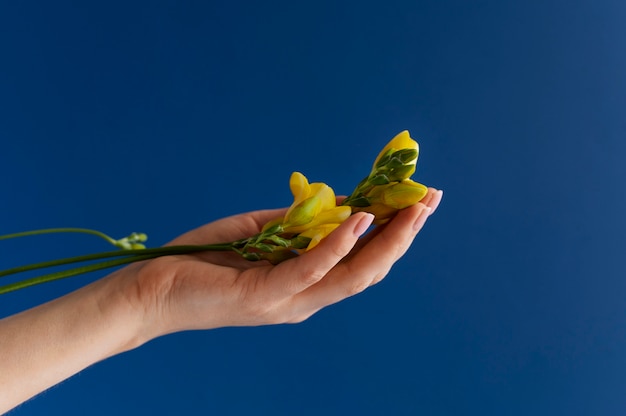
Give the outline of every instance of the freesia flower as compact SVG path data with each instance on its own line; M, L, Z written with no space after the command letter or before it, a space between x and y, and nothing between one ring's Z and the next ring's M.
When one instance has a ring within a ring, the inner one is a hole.
M266 260L274 264L287 260L315 247L354 212L365 211L375 215L375 224L382 224L390 219L400 210L418 203L428 192L425 186L410 179L415 170L419 152L419 144L410 137L409 131L401 131L380 152L374 162L370 174L361 181L350 196L337 206L334 190L324 183L310 183L302 173L295 172L291 175L289 184L294 200L283 217L277 218L267 223L258 234L235 241L223 243L145 248L146 234L134 233L127 237L116 240L96 230L80 228L58 228L28 231L0 236L0 240L42 234L62 232L77 232L99 236L122 250L92 254L36 263L0 271L0 277L45 268L71 265L79 262L102 260L96 263L62 270L0 286L0 294L6 293L39 284L107 268L168 255L177 255L208 251L229 251L237 253L247 260Z
M419 144L411 138L409 132L405 130L394 137L381 151L375 160L370 174L359 183L353 193L342 204L352 206L354 212L363 211L375 214L375 223L380 224L389 220L399 210L418 203L427 193L427 188L423 185L408 179L415 172L419 151Z
M419 146L417 142L411 138L409 133L406 129L394 137L382 150L377 157L373 165L371 175L378 176L382 174L386 176L391 181L400 181L404 179L408 179L415 171L419 152Z
M298 172L293 172L290 179L290 188L294 197L294 201L284 216L271 221L263 227L265 231L278 226L282 235L297 235L301 238L311 239L304 249L309 250L314 247L351 215L352 211L349 206L337 206L335 193L329 186L323 183L309 183L306 177Z
M362 211L369 212L375 215L375 224L381 224L386 222L390 219L400 210L416 204L424 198L428 191L427 187L421 184L408 179L402 181L374 187L367 197L371 205L364 207L354 207L352 211L357 212Z

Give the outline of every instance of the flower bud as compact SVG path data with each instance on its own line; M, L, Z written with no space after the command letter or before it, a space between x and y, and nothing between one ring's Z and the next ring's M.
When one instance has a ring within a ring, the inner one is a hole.
M419 144L411 138L408 131L406 130L397 135L385 146L376 159L373 166L373 171L379 167L379 162L385 160L387 155L390 160L399 151L401 151L400 158L401 160L407 157L406 153L403 149L410 149L416 152L414 160L412 162L413 166L417 161L417 155L419 151Z
M427 187L421 184L408 179L401 182L393 184L384 188L380 195L380 202L389 207L397 209L402 209L416 204L424 198L428 191Z
M386 185L376 186L369 191L366 196L368 201L370 201L370 205L360 207L352 206L353 212L368 212L375 215L375 224L382 224L394 216L398 210L403 209L416 204L424 198L428 191L427 187L419 183L407 179L400 182L396 182Z
M303 201L288 212L287 216L285 217L284 228L294 227L304 225L310 223L319 212L321 205L321 199L317 196L311 196Z
M308 222L300 225L290 224L284 228L286 232L300 233L308 229L327 224L339 224L346 220L351 215L352 211L351 207L347 206L340 206L328 210L319 212L317 215Z
M384 223L394 216L399 211L396 209L388 206L382 203L375 203L367 207L354 207L353 210L355 212L367 212L373 214L375 217L374 224L379 225Z

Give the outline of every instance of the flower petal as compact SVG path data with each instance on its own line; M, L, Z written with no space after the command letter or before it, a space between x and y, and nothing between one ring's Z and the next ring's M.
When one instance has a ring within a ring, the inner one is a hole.
M310 185L311 195L315 195L319 197L321 202L321 211L323 211L334 208L336 205L336 199L335 194L332 188L324 183L314 183Z
M289 186L294 198L294 201L290 207L285 217L288 217L292 210L307 198L311 195L311 189L309 183L307 179L302 173L298 172L293 172L290 178Z
M312 239L306 249L307 251L313 248L318 245L321 240L327 236L341 224L325 224L314 228L312 228L300 234L302 236L307 237Z
M403 149L416 149L419 153L419 146L417 142L410 137L408 130L406 130L401 132L392 139L382 150L377 157L374 163L373 168L375 168L379 161L384 156L391 150L397 151Z

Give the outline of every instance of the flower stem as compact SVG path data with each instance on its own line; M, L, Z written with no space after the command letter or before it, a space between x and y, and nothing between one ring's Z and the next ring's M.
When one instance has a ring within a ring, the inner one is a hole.
M97 236L105 240L111 244L116 245L116 240L109 236L99 231L90 229L69 227L70 228L55 228L41 229L10 234L0 235L0 240L29 236L53 233L78 233L89 234Z
M66 278L81 274L95 271L117 266L143 260L153 259L159 255L152 255L141 255L119 259L111 260L95 264L83 266L68 270L61 271L40 276L5 285L0 287L0 295L35 285Z
M108 252L57 260L19 267L0 272L0 277L25 271L73 263L82 261L98 259L110 257L125 256L125 258L109 260L98 263L82 266L67 270L51 273L9 284L0 286L0 294L4 294L24 288L36 285L104 269L140 261L147 260L163 256L178 254L189 254L204 251L226 251L235 250L234 245L234 243L199 245L187 245L173 246L151 249L143 249Z
M233 250L233 243L225 243L221 244L169 246L149 249L138 249L111 251L106 252L79 256L61 259L30 264L0 271L0 278L6 276L23 272L45 268L65 265L75 263L109 258L114 257L127 257L130 259L150 255L154 258L167 255L180 254L185 254L203 251L228 251Z

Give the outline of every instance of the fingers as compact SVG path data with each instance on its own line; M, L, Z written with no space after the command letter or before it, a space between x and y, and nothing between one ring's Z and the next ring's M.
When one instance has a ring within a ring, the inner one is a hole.
M425 206L421 203L402 211L389 223L383 227L363 246L357 251L352 254L349 260L336 266L329 275L320 282L299 294L294 302L294 307L298 309L299 313L304 314L308 311L315 311L361 292L367 288L383 279L397 260L406 252L414 238L441 200L441 191L431 190Z
M442 191L439 191L433 188L429 188L429 192L427 194L420 203L427 206L431 208L430 216L432 215L441 201ZM359 240L355 246L355 250L350 254L350 258L351 257L378 235L384 229L386 225L376 227L372 230L365 236Z
M358 239L367 229L371 224L374 218L373 214L363 213L358 213L349 218L312 250L294 259L280 264L273 268L267 279L268 289L279 296L289 297L299 293L318 282L349 253Z

